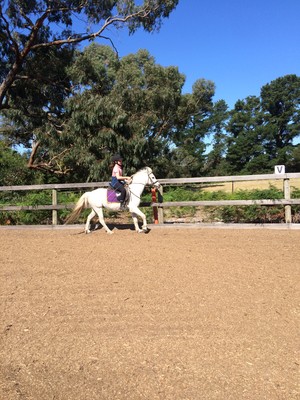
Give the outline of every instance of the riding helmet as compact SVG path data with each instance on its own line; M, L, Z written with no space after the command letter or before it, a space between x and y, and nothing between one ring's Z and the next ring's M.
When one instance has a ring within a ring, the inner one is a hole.
M113 154L112 160L113 162L118 161L122 161L123 159L119 154L115 154L114 156Z

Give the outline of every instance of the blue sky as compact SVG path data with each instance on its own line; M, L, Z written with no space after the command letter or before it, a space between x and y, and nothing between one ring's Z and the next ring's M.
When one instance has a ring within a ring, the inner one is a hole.
M186 75L185 93L191 93L193 83L200 78L212 80L216 86L216 94L213 101L224 99L231 109L238 99L243 99L250 95L259 96L261 87L279 77L289 74L300 75L300 53L299 49L300 33L300 0L179 0L179 4L174 12L163 23L162 29L158 33L150 34L140 31L129 37L124 30L105 32L113 41L121 57L136 52L140 49L147 49L154 58L158 64L165 66L177 66L180 72Z

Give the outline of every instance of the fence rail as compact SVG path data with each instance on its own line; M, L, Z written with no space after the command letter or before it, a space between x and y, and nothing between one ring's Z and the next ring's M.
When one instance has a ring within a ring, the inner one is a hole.
M142 203L141 206L153 208L153 214L157 216L155 222L160 224L164 223L163 209L169 207L177 207L190 206L194 207L203 206L241 206L245 205L278 206L283 206L285 210L285 223L292 223L291 210L291 205L300 205L300 199L291 199L290 188L290 179L300 179L300 173L288 173L286 174L268 174L256 175L234 176L206 177L186 178L158 179L162 186L158 191L157 201L152 199L152 203ZM232 183L246 181L262 181L277 180L283 182L284 199L239 200L197 201L163 202L163 186L169 186L193 184L222 183L227 182ZM26 211L47 210L52 211L52 224L57 225L58 221L57 214L59 210L68 209L72 209L75 204L58 204L57 195L58 191L90 189L101 188L99 187L107 188L110 182L90 182L88 183L48 184L36 185L0 186L0 192L44 190L52 190L52 204L46 205L22 206L10 205L0 205L0 211Z

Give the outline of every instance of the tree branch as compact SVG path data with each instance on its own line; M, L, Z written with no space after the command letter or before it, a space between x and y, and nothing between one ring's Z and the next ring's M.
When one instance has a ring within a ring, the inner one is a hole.
M65 175L70 172L71 172L71 168L63 168L59 165L58 160L66 153L70 151L73 146L70 148L64 150L60 153L52 157L48 162L36 161L36 157L38 149L41 143L42 142L38 141L33 144L32 149L27 165L30 169L33 169L43 171L50 172L57 175Z
M9 29L9 24L3 14L1 4L0 7L0 18L3 22L5 27L5 35L11 43L16 56L15 60L6 76L1 83L0 88L0 109L3 109L6 103L7 103L6 98L8 90L15 80L18 73L21 69L24 62L29 52L33 51L40 48L54 46L61 46L65 44L71 45L100 37L110 40L110 41L115 51L116 50L112 41L108 38L101 35L110 25L122 23L123 24L132 19L142 20L146 18L160 6L158 6L153 9L149 7L145 7L136 12L123 17L118 16L109 17L98 31L81 35L74 35L64 39L53 40L45 43L36 43L38 36L38 34L46 19L52 14L58 12L71 12L73 11L78 13L87 6L87 2L83 1L79 6L73 9L66 7L51 8L50 6L45 10L41 11L41 14L34 24L29 17L25 15L24 11L19 7L20 14L31 29L30 33L22 51L20 49L17 41L13 37Z
M41 43L31 46L31 50L34 50L38 48L54 46L61 46L65 44L71 44L78 43L89 40L94 39L97 37L101 37L110 40L112 44L111 39L101 36L102 32L109 26L116 23L124 23L131 19L138 17L141 18L146 18L149 14L151 10L143 10L136 13L127 16L122 18L118 16L108 18L103 25L98 31L78 37L70 37L66 39L61 39L46 43Z
M31 153L28 161L28 164L27 164L29 168L34 168L34 162L36 155L38 149L40 145L40 141L38 141L34 143L32 147Z
M19 48L17 42L12 36L9 28L9 24L2 12L2 8L0 5L0 20L1 18L4 23L5 27L5 30L7 37L12 44L11 47L16 55L16 58L18 58L20 53ZM4 35L5 37L5 34Z

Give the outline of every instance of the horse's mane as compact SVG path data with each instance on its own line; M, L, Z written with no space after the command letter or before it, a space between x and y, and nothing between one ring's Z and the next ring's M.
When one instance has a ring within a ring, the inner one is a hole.
M145 171L149 174L150 172L151 174L152 170L150 167L146 166L147 167L144 167L139 170L135 173L132 175L134 176Z

